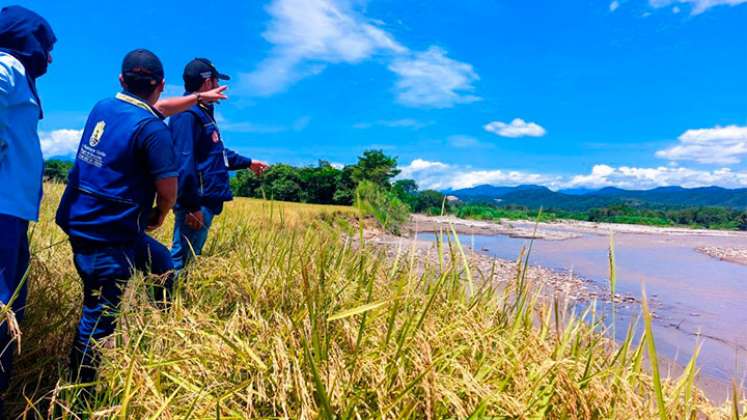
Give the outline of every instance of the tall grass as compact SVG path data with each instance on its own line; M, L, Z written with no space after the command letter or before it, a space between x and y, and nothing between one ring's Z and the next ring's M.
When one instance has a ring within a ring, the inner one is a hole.
M233 418L261 417L322 418L486 418L652 418L664 413L673 418L707 417L728 418L743 403L715 407L694 387L695 365L678 378L654 380L645 367L643 351L654 346L649 330L635 343L631 329L626 340L616 346L599 333L600 327L589 315L565 311L563 302L540 300L521 263L514 277L499 283L483 281L491 275L472 267L453 234L437 247L441 253L432 261L419 258L402 246L394 255L365 242L365 236L348 221L353 210L237 200L217 219L204 253L181 284L170 312L159 311L146 297L147 278L133 277L123 301L120 322L112 342L102 348L103 360L95 397L82 400L79 386L65 381L66 359L81 300L80 286L71 262L70 249L51 220L60 188L48 185L41 222L34 228L31 290L22 349L8 403L14 414L28 417ZM158 233L162 240L168 236L169 227Z

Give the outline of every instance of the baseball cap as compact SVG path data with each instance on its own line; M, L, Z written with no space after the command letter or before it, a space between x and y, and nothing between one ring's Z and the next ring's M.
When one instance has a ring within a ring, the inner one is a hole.
M162 64L159 58L152 52L146 49L137 49L128 53L123 60L121 73L125 79L150 81L150 85L154 85L162 81L164 77L164 72Z
M216 78L220 80L230 80L229 76L219 72L213 64L207 58L195 58L188 63L185 67L183 75L183 78L186 85L200 85L205 80L212 78Z

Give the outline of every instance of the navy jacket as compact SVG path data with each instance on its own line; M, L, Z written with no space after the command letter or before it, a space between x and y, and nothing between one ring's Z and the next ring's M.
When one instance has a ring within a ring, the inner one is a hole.
M155 180L178 176L171 136L159 113L134 95L120 93L114 98L105 99L96 104L89 116L83 133L74 165L72 169L56 215L56 222L70 237L73 243L88 243L125 244L134 242L144 231L156 196Z
M186 111L171 117L169 123L179 164L179 194L176 207L195 212L204 206L211 210L216 215L222 211L223 203L233 199L229 179L229 170L245 169L251 166L252 160L225 148L213 114L212 107L196 105Z

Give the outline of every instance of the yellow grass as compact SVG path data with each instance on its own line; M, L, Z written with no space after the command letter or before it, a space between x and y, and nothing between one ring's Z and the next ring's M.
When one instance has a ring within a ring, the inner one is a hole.
M76 385L65 382L67 355L80 308L81 290L64 236L52 221L62 187L48 185L40 222L33 228L30 294L22 348L8 402L13 413L29 417L234 418L262 417L449 418L653 418L664 412L675 418L698 416L726 418L743 403L714 407L692 385L694 367L658 388L643 366L646 343L628 339L617 349L579 318L538 301L520 271L513 289L499 290L482 280L478 270L465 270L459 249L444 246L443 268L402 255L392 257L354 239L357 235L349 220L357 214L352 208L278 203L243 199L235 200L215 222L205 252L180 286L172 310L162 313L148 301L144 278L136 275L129 283L115 340L106 349L95 399L80 400ZM170 225L155 235L164 242L170 237ZM667 405L663 411L657 405L657 399Z

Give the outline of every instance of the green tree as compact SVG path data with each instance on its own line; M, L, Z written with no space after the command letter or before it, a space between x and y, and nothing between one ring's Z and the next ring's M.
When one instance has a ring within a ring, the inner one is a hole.
M298 169L292 166L285 164L277 164L272 166L262 174L261 181L261 189L265 196L269 199L284 201L301 201L302 181Z
M418 187L415 181L411 179L402 179L394 182L391 190L402 202L406 203L411 210L414 211L416 206Z
M364 180L358 184L356 191L356 205L366 214L373 216L381 225L386 230L395 234L399 234L402 226L409 218L409 210L406 204L401 201L391 192L370 181Z
M349 205L353 204L357 183L354 181L353 176L355 165L347 165L342 170L339 176L338 185L333 197L334 204Z
M303 185L302 201L307 202L323 204L331 204L335 202L335 196L341 177L341 170L334 168L328 161L320 161L316 167L306 167L300 170L299 174Z
M440 213L445 197L442 193L434 190L426 190L418 193L416 197L414 211L417 212L434 213L436 214Z
M68 173L73 166L72 162L63 160L55 159L51 159L44 162L44 171L43 173L44 179L48 181L66 183L67 181Z
M352 180L357 184L366 180L371 182L383 188L388 189L391 187L391 179L401 172L397 167L397 159L386 155L380 150L366 150L358 159L358 163L352 168Z
M236 173L236 176L231 179L231 187L234 195L244 197L257 197L262 195L259 189L261 185L261 179L253 171L247 170L241 170Z

